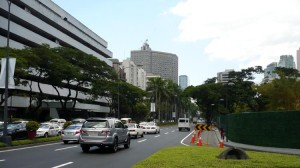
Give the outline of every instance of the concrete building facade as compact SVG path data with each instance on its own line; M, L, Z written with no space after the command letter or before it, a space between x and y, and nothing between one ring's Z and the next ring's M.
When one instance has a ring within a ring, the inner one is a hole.
M121 69L125 72L126 82L131 84L135 86L140 88L141 89L146 90L146 71L140 67L138 66L132 61L128 59L126 60L124 60L121 65Z
M112 52L107 49L107 42L92 31L76 19L50 0L22 0L18 1L11 1L10 12L10 38L9 40L10 48L22 49L26 46L31 47L35 47L42 44L47 44L51 47L57 47L61 46L78 49L88 54L90 54L105 62L110 66L112 66L112 62L108 59L112 57ZM8 19L9 8L7 0L0 0L0 47L7 47ZM92 112L105 113L109 113L109 107L106 105L98 105L101 104L105 104L108 102L104 98L96 100L95 104L86 104L78 102L75 109ZM25 107L29 105L26 103L26 98L22 98L14 96L9 98L10 104L14 107ZM59 117L56 111L59 107L59 103L53 102L47 102L49 108L51 113L52 117ZM51 86L44 85L42 87L45 94L57 94ZM80 92L78 98L84 100L89 96ZM25 90L29 90L29 88L24 86L16 86L16 89ZM61 91L62 95L67 94L67 89L62 89ZM76 96L74 92L72 92L72 96Z
M135 50L131 51L131 56L130 60L131 60L137 65L141 66L145 70L147 74L153 74L159 76L164 79L167 80L171 80L175 83L178 84L178 58L176 54L169 53L156 51L152 51L147 41L146 39L146 41L143 45L140 50Z
M230 81L229 74L231 72L235 70L232 69L227 69L223 72L218 72L217 75L217 82L220 83L228 83L229 79Z

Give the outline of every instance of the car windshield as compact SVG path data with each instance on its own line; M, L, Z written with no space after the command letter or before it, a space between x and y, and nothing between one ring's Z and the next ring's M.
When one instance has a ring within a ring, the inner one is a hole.
M7 129L13 129L17 127L17 124L8 124L7 127Z
M127 124L128 128L136 128L135 124Z
M47 129L51 126L47 124L46 124L42 124L38 127L41 128Z
M81 126L75 125L71 125L66 128L67 129L72 129L76 130L81 129Z
M82 127L85 128L106 128L108 127L108 123L107 120L88 120L90 121L86 121L83 125Z

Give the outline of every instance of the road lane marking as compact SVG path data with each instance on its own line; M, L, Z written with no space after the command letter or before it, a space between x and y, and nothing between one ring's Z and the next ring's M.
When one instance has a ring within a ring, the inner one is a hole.
M190 135L194 133L194 131L193 131L181 140L181 144L187 146L191 146L182 142L190 136Z
M55 151L65 150L68 149L77 147L79 146L72 146L70 147L62 148L54 150Z
M175 132L175 130L174 130L170 132Z
M157 136L153 136L156 138L160 136L161 135L155 135Z
M69 162L64 164L62 164L51 168L58 168L71 164L73 164L73 162Z
M147 140L148 139L142 139L144 140L136 141L140 143L141 142L143 142Z
M1 160L0 161L1 162L3 162L7 160L3 159Z
M40 147L53 145L60 144L62 143L60 141L59 143L55 143L40 145L27 147L21 148L11 149L0 151L0 153L9 152L21 150L27 149Z
M169 132L165 132L167 133L163 133L165 134L169 134Z

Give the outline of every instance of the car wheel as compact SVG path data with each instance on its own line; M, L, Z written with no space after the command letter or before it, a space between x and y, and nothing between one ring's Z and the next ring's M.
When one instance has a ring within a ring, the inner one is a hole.
M90 146L86 145L81 145L82 151L85 153L89 152L90 148Z
M144 137L144 131L141 135L141 137Z
M138 132L135 136L135 139L139 138L138 137Z
M130 143L131 139L130 141L130 136L128 136L127 141L124 145L124 148L127 149L130 147Z
M44 138L48 138L48 133L45 133L44 136Z
M63 140L64 144L68 144L68 141L64 140L64 142Z
M111 150L113 153L117 152L118 144L118 139L116 138L114 138L114 141L112 147L111 145Z

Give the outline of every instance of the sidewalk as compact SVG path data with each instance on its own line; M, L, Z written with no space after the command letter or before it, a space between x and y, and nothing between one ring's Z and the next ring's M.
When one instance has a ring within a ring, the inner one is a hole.
M240 148L246 150L260 151L265 152L279 153L284 154L300 155L300 149L283 148L271 147L256 146L252 145L238 143L230 141L231 140L226 141L226 137L225 136L224 146L229 147L233 147ZM217 129L215 130L214 130L219 141L220 141L221 138L220 133L218 129Z

